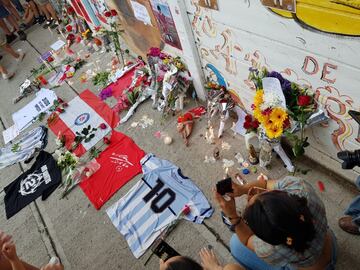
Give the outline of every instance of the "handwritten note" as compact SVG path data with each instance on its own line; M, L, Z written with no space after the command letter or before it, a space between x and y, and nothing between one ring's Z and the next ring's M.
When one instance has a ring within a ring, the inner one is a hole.
M134 16L139 20L143 22L143 23L147 25L151 25L151 19L148 12L146 7L143 5L135 1L131 1L131 4L134 12Z
M271 93L277 96L281 102L281 107L286 108L286 100L282 90L280 82L277 78L267 77L262 79L263 88L264 90L264 94Z

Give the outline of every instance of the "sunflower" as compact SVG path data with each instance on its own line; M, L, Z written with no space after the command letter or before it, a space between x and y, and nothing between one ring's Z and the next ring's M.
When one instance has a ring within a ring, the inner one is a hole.
M270 115L270 118L273 123L274 126L281 127L283 126L283 122L287 119L288 115L287 114L283 109L279 108L274 108L276 109L273 109Z
M271 139L272 139L280 137L283 133L283 129L282 127L278 127L274 125L271 128L267 129L266 130L266 134L270 140Z
M263 100L264 92L263 90L257 90L254 98L254 105L257 107L261 106L259 105L261 104L265 101Z

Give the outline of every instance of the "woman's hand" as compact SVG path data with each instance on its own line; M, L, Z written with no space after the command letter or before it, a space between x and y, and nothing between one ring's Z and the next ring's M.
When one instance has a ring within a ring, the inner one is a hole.
M0 262L3 258L4 260L3 252L2 254L2 249L4 244L11 241L12 237L11 236L7 234L2 231L0 231Z
M224 213L227 217L233 218L238 217L238 215L236 211L236 207L234 198L230 197L230 200L226 200L217 192L215 188L213 190L215 199L218 203Z
M12 242L6 242L2 247L2 252L5 257L11 262L18 261L19 259L16 252L16 248L14 243Z
M227 194L232 197L233 197L233 198L242 196L243 195L247 194L247 189L245 189L244 185L240 185L233 182L232 181L232 186L233 192Z

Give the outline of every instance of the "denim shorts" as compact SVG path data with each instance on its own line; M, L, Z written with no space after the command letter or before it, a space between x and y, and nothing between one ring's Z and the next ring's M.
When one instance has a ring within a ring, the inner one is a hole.
M231 253L235 260L247 270L297 270L290 265L280 267L278 266L273 266L268 264L257 256L256 253L247 248L238 238L235 233L230 240L230 245ZM332 254L331 261L324 270L334 270L337 260L337 243L336 238L333 232L329 229L332 239Z

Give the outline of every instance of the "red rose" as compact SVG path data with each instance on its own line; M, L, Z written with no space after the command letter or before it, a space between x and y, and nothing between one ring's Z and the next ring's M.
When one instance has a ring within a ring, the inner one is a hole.
M65 27L67 32L71 32L73 29L71 25L68 25Z
M50 63L54 61L54 59L51 55L50 57L48 57L47 61Z
M118 15L117 11L113 9L113 10L110 11L112 16L114 16L114 17Z
M263 111L262 112L263 115L270 115L272 113L272 109L270 108L268 108Z
M110 140L108 137L104 137L103 140L104 143L108 145L109 145L111 141Z
M63 113L65 110L59 107L55 109L57 110L56 111L60 113Z
M244 122L243 126L245 129L249 129L252 128L252 123L248 121Z
M311 97L306 95L302 95L304 96L300 96L299 95L298 100L297 102L299 106L308 106L311 102Z
M190 214L191 210L189 206L187 205L186 204L182 210L182 212L185 216L186 215Z
M105 123L101 123L99 127L99 128L103 130L107 129L107 125Z
M63 99L62 100L59 96L57 100L59 103L63 103L64 102Z
M75 39L75 35L71 33L69 35L68 33L67 40L73 41Z
M68 103L64 103L61 105L65 108L68 107Z
M252 122L252 128L257 129L258 128L260 123L256 120Z
M73 7L71 6L70 5L67 9L67 13L70 14L76 13L75 12L75 11Z
M110 11L106 11L104 14L104 16L108 18L112 16L112 15Z
M245 118L246 123L247 122L251 122L252 120L252 116L250 115L246 115Z

